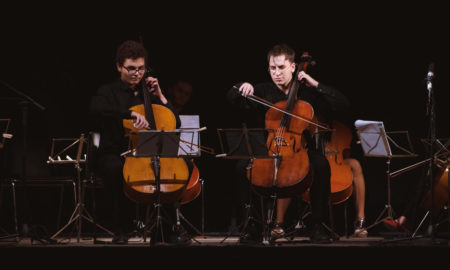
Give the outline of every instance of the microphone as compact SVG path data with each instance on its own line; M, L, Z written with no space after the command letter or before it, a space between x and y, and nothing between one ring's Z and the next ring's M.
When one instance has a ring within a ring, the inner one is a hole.
M427 79L427 87L429 98L431 93L432 87L432 83L434 75L434 63L430 63L428 67L428 71L426 81Z
M433 62L429 64L426 78L427 84L427 90L428 94L427 99L427 113L425 114L429 115L430 113L431 108L432 90L432 86L434 75L434 64Z

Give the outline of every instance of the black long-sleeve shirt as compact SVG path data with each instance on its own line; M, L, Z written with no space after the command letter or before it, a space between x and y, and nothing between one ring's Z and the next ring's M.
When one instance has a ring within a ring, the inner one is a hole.
M90 111L92 119L93 131L100 132L100 144L99 151L102 153L107 153L120 154L127 150L128 146L128 142L123 127L123 119L131 119L131 114L130 107L137 105L143 104L142 88L138 86L136 89L132 89L124 82L119 79L111 83L103 85L98 89L96 94L92 97L90 105ZM153 104L159 104L167 107L175 113L178 128L180 125L180 120L178 116L174 111L170 101L166 104L161 104L160 100L156 98L151 100ZM133 94L135 90L138 90L138 95Z

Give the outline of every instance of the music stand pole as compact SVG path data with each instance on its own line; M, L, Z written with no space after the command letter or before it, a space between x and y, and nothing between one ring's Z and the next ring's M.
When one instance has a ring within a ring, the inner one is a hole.
M155 191L156 195L156 200L154 204L154 205L156 212L156 221L154 225L156 228L156 234L154 234L156 238L156 240L152 239L151 243L155 243L164 242L164 234L162 226L161 206L160 185L160 159L159 155L162 153L160 152L158 147L158 153L157 155L152 157L152 162L151 164L153 168L155 176L155 181L156 187ZM159 231L160 233L161 238L159 240ZM150 231L152 228L151 226ZM153 234L152 237L153 239ZM159 242L154 242L157 241Z
M388 156L388 158L386 162L387 170L386 172L387 176L387 195L386 204L384 210L380 213L375 222L371 225L367 227L367 229L371 228L377 225L383 221L384 219L388 219L389 220L394 221L395 213L392 207L391 202L391 178L390 167L392 156ZM382 218L384 213L386 213L387 212L386 218Z
M204 188L204 184L205 180L203 178L199 178L199 179L201 186L201 235L204 236L205 230L205 210L204 201L205 197L204 195L205 191Z

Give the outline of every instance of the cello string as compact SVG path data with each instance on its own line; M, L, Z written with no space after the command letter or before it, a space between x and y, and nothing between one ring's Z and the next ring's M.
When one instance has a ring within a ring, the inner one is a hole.
M290 113L284 110L278 108L270 104L262 102L262 101L256 98L253 98L257 96L250 96L246 97L251 100L261 104L265 106L267 106L284 113L295 118L302 120L308 123L321 128L325 130L329 130L330 129L326 127L309 120L301 116Z

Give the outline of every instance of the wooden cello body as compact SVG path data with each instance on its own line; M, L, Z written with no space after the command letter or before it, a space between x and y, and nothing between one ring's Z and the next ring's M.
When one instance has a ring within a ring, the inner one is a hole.
M281 137L277 137L277 133L269 133L267 141L267 146L269 150L269 155L277 153L281 156L281 160L267 158L255 159L253 163L251 183L258 187L264 188L277 187L280 196L290 196L293 194L300 194L310 185L312 178L308 176L310 172L309 167L309 160L306 148L306 144L302 137L303 130L307 127L308 123L297 119L291 119L289 126L286 128ZM281 124L283 117L282 113L273 109L269 109L266 114L266 128L269 129L277 130ZM313 110L309 103L302 101L297 101L292 109L292 113L312 120ZM284 108L286 105L286 100L275 104L275 106Z
M125 162L123 170L125 184L124 189L125 194L132 200L139 203L152 203L156 198L156 179L151 157L134 157L130 156L125 158ZM189 169L184 158L180 157L159 157L160 165L160 196L161 202L174 202L181 199L189 179ZM171 110L161 105L151 104L153 112L155 125L157 130L162 130L169 131L176 129L176 120L174 115ZM135 132L139 131L134 126L131 120L126 119L122 121L126 132L130 137L133 149L137 148L137 137ZM148 109L143 105L138 105L129 109L140 114L148 116Z

